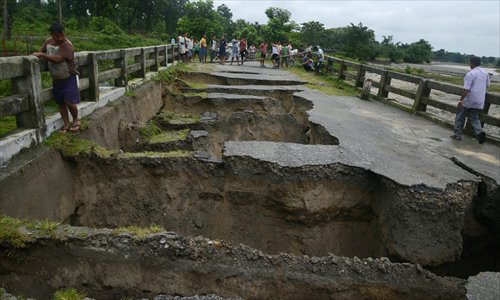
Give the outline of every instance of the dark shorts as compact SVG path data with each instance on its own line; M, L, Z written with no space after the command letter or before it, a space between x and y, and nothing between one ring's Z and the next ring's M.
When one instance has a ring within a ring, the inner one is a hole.
M79 89L77 85L77 79L76 75L72 74L67 79L59 80L53 80L53 94L55 101L58 105L62 105L65 102L73 104L77 104L80 103L80 93Z
M266 58L266 53L262 53L261 51L261 58Z

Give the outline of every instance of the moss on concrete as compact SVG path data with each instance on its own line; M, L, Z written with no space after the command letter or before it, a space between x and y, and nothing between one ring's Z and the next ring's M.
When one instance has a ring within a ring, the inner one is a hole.
M196 124L200 122L201 118L200 116L196 116L189 114L177 114L171 111L163 111L158 115L161 120L170 124L181 125L187 125Z
M121 154L120 157L123 158L138 158L142 157L159 158L165 158L184 157L188 157L192 155L192 151L176 150L178 151L162 152L154 152L150 151L140 152L126 152Z
M138 239L143 239L149 235L162 232L166 230L160 226L154 224L148 227L137 227L135 226L121 227L113 229L112 234L114 235L127 234L127 233Z
M84 139L80 139L75 135L68 133L54 132L49 138L44 141L44 144L53 149L61 151L63 155L68 157L75 156L86 153L87 154L92 152L96 154L101 157L110 157L115 151L110 151L92 141Z
M204 99L208 97L208 93L206 92L192 92L188 93L184 93L181 95L184 95L186 97L199 97Z
M147 141L152 144L165 143L178 141L182 141L186 139L189 133L189 129L182 129L184 130L162 132L161 134L155 135L148 138Z

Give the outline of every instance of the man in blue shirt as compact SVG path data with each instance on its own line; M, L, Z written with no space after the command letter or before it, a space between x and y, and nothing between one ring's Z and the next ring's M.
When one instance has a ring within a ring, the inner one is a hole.
M221 39L219 43L219 50L220 60L220 64L225 64L226 46L226 42L224 38L224 35L221 35Z

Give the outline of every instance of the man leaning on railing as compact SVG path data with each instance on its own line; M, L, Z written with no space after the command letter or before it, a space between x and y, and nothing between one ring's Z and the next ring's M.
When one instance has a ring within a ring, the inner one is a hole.
M45 41L39 51L32 54L48 61L49 71L53 80L53 93L55 101L58 105L61 116L64 122L64 126L60 132L70 131L75 132L80 129L80 122L78 118L78 111L77 104L80 103L80 92L78 86L78 73L76 69L74 58L74 48L72 43L65 37L64 28L60 23L53 23L49 29L51 37ZM72 116L72 122L70 123L69 118L68 109Z

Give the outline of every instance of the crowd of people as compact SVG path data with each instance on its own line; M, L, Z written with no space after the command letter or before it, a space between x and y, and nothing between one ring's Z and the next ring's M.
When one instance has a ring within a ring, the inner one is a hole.
M258 60L261 67L266 67L265 62L268 58L269 44L264 41L257 47L253 44L249 45L248 44L245 36L240 39L236 35L228 42L222 34L218 40L214 34L209 43L204 33L200 40L189 37L186 32L177 38L181 59L185 64L197 59L202 63L207 63L209 53L210 55L210 64L219 59L219 64L226 64L227 61L231 66L235 60L237 65L241 65L248 60ZM301 58L301 63L305 70L319 72L324 60L324 51L318 46L307 46L300 49L294 49L290 42L276 42L270 44L270 59L274 68L279 68L288 67L295 64L295 59ZM260 57L257 57L257 49L260 51ZM171 43L175 43L174 38Z
M75 132L80 131L80 124L77 104L80 104L79 75L75 62L74 47L70 40L66 38L64 27L58 23L53 23L49 29L51 37L46 40L38 52L34 52L33 55L48 62L49 71L52 78L54 99L57 104L64 124L60 131L64 133L68 131ZM451 138L458 141L462 140L462 132L466 119L471 123L474 133L480 144L485 143L486 135L479 118L485 103L485 94L490 82L488 73L480 67L481 61L479 57L471 57L469 65L471 69L464 78L464 88L460 99L457 105L457 110L454 133ZM272 43L271 60L274 68L288 67L296 56L302 57L302 65L306 71L320 71L324 59L324 51L318 46L306 47L302 50L293 49L291 43L279 43ZM208 50L209 44L204 33L199 41L195 39L190 39L185 33L177 38L182 59L186 63L192 60L197 56L200 62L207 63ZM231 65L236 58L236 64L243 64L245 60L255 58L256 47L252 45L248 46L245 36L238 40L235 36L231 41ZM223 34L218 41L214 34L210 42L210 63L219 58L221 64L225 64L228 45ZM265 60L267 56L268 45L265 41L259 45L260 55L260 66L265 68ZM73 120L68 119L70 113ZM312 60L315 55L316 61ZM172 39L172 44L176 41Z

